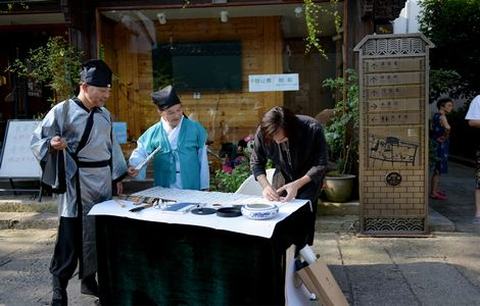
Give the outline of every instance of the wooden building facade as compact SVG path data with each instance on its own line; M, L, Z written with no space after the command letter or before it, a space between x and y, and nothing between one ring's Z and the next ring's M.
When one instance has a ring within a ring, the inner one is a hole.
M282 59L282 40L279 26L280 20L276 15L267 17L254 17L236 18L225 25L215 19L179 20L170 21L165 25L159 25L154 27L157 40L163 44L173 40L184 42L219 41L240 41L242 50L241 55L241 89L232 91L210 90L205 92L188 90L179 93L186 114L201 122L209 131L209 139L215 143L235 142L253 132L258 120L264 112L275 105L284 105L283 92L271 92L253 93L248 91L248 76L255 74L283 74ZM102 23L100 43L104 51L105 59L111 66L118 77L113 87L113 96L108 106L117 116L116 120L128 122L130 135L137 136L160 118L149 96L155 90L153 81L152 52L147 44L145 53L141 49L142 42L131 42L133 33L121 23L114 24ZM215 72L203 73L207 77ZM202 68L191 67L193 74L195 69Z
M66 30L70 42L84 51L86 58L101 57L112 67L115 77L112 96L107 105L117 121L127 121L129 138L134 139L160 118L149 96L157 88L154 49L162 45L182 43L200 43L230 41L238 42L241 47L241 86L233 90L182 90L180 94L186 114L202 123L207 129L214 147L218 148L222 142L236 142L254 131L263 113L274 105L285 105L295 112L314 116L323 109L334 105L331 93L322 87L322 80L340 75L347 68L356 66L352 49L363 36L377 31L388 31L389 22L396 18L404 4L405 0L350 0L338 1L334 7L344 19L344 31L336 33L332 13L332 5L329 0L317 1L325 11L319 14L320 40L326 51L328 59L315 52L305 55L305 41L306 31L303 0L224 0L108 1L96 0L84 1L44 1L49 4L49 10L15 10L0 14L0 20L22 14L45 17L51 11L61 11L63 18L62 29ZM299 91L287 91L249 92L249 76L263 74L278 74L299 73ZM11 25L4 24L0 28L5 34ZM192 72L200 68L192 65Z
M335 77L335 63L338 57L335 47L330 39L330 57L324 60L319 54L305 55L305 45L302 40L305 35L303 14L294 15L299 4L283 4L267 5L258 12L259 6L223 6L214 5L187 8L169 7L139 8L126 10L106 8L97 10L98 45L101 54L117 75L113 88L113 96L108 106L116 116L116 120L127 122L130 137L135 138L158 120L159 116L150 98L151 92L158 89L154 77L156 73L154 49L165 45L173 49L180 44L202 44L210 42L236 42L240 45L241 85L235 89L211 88L206 90L186 88L179 93L186 114L202 123L206 128L215 148L226 142L235 143L254 132L259 120L266 111L276 105L286 105L298 112L314 116L322 109L332 104L331 94L321 87L322 78ZM300 82L299 91L293 92L272 91L260 92L249 92L249 76L291 73L299 73ZM198 71L209 68L199 62L190 67L192 74L199 74L214 81L216 71ZM221 14L228 14L227 20L220 20ZM306 58L306 63L298 59ZM312 72L311 67L318 69Z

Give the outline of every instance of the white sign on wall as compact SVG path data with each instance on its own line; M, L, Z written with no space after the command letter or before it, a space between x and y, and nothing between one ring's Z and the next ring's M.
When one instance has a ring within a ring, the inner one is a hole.
M125 122L113 122L113 134L115 135L116 139L119 144L126 144L127 142L127 123Z
M249 75L249 92L257 92L280 91L299 91L299 73L293 73L291 74L275 74L253 75Z
M41 169L38 162L34 156L30 148L30 144L33 132L38 125L40 121L30 120L9 120L5 137L2 149L2 153L0 162L0 177L13 178L39 178L41 174Z

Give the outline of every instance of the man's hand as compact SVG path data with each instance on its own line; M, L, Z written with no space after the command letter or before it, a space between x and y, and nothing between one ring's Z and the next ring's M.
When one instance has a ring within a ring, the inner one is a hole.
M265 174L262 174L257 177L257 180L260 185L262 189L262 194L265 199L272 201L279 201L280 197L278 193L274 190L272 186L267 179Z
M480 128L480 120L476 120L473 119L469 120L468 121L469 126L476 128Z
M62 150L66 148L67 147L67 143L66 143L65 139L63 139L59 136L54 136L50 141L50 147L55 150Z
M285 191L288 194L284 197L280 197L280 201L285 202L289 201L293 199L297 196L298 190L311 181L311 179L308 175L304 175L304 176L298 179L283 186L276 190L277 193L280 194Z
M116 183L117 195L119 195L123 194L123 184L121 181Z
M132 166L128 167L128 168L127 172L129 176L134 177L138 175L139 174L139 170L136 170L135 167Z
M279 195L273 188L269 183L268 185L264 187L262 193L263 197L271 201L278 201L280 200L280 196Z
M288 192L286 193L288 194L284 197L280 197L280 201L282 202L286 202L291 200L295 198L298 192L299 187L296 181L286 184L278 189L276 190L277 194L281 194L284 191Z

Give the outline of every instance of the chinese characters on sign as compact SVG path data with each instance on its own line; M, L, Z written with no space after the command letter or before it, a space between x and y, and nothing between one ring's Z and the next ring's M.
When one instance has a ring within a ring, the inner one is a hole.
M361 76L363 80L363 100L366 105L366 115L362 116L367 132L368 144L366 154L369 158L366 164L369 169L377 169L388 168L397 164L414 168L422 168L422 160L419 154L421 152L419 135L423 134L419 131L413 133L406 133L412 129L421 130L424 124L425 82L424 58L410 58L394 57L392 58L371 58L363 60L363 72Z
M299 76L297 72L292 74L276 74L254 75L249 75L249 92L256 92L279 91L299 91Z
M38 126L39 122L34 120L9 120L8 123L0 163L0 177L15 178L39 178L41 173L41 169L30 148L30 141L34 130Z
M428 231L428 205L426 189L428 188L428 120L427 116L428 78L428 50L434 45L421 34L395 35L368 35L353 49L359 53L360 107L360 184L359 192L362 212L360 222L361 232L370 235L422 235Z

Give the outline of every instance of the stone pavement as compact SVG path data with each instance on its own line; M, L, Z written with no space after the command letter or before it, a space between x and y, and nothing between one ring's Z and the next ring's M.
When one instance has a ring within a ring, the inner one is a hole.
M432 235L427 238L360 238L355 235L355 230L358 225L358 215L330 216L318 216L314 249L329 266L351 305L480 305L480 225L471 224L473 212L473 169L458 164L450 163L450 173L441 179L441 185L450 198L446 201L433 201L429 204L436 210L431 216L434 225ZM36 218L31 216L24 219L17 217L18 222L10 222L14 229L0 229L0 305L48 305L51 296L50 279L48 267L55 239L55 207L51 202L43 207L38 219L48 216L54 220L50 225L32 222L22 230L16 229ZM94 305L95 298L79 294L79 280L74 278L69 286L70 305ZM0 199L0 207L8 206L11 214L20 209L28 210L22 203L6 204L7 199ZM10 197L10 201L17 200L22 197ZM5 217L5 213L0 212L0 220ZM30 228L34 224L42 224L35 228ZM30 205L37 205L31 199ZM344 213L350 211L342 209Z
M444 201L436 200L430 200L430 207L453 222L455 226L455 230L461 232L474 232L480 235L480 226L472 224L472 220L475 213L474 198L474 190L475 186L474 177L474 168L455 163L451 162L449 164L449 173L441 177L440 184L440 189L446 191L448 195L448 200Z
M474 212L474 168L450 162L449 173L441 178L440 186L448 195L448 201L430 200L430 220L432 235L428 238L359 238L355 236L355 219L350 216L320 217L318 221L314 249L329 266L351 305L480 305L480 225L472 224ZM336 224L339 228L328 231Z
M0 230L0 305L25 306L32 305L49 305L52 293L51 282L51 277L48 269L55 241L56 231L55 227L47 229L32 229L12 230L10 229ZM96 298L80 294L80 282L76 273L74 277L70 282L68 287L69 305L95 305Z
M478 260L480 237L471 235L452 233L437 233L431 238L359 238L349 234L334 233L320 233L316 238L314 249L321 255L321 259L327 262L341 288L351 305L480 305L480 267Z

